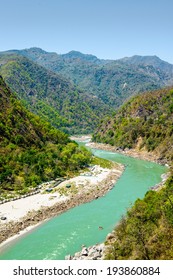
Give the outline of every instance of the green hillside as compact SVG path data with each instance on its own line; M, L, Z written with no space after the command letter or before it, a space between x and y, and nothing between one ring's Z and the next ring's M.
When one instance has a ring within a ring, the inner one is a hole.
M0 54L0 72L6 82L14 92L16 92L18 96L24 103L27 108L36 114L42 117L45 121L49 121L53 126L71 134L80 133L90 133L96 126L98 120L110 112L110 110L100 99L89 94L79 89L68 81L60 76L42 67L28 59L19 55L7 53L5 54Z
M118 60L103 60L91 55L81 53L76 51L72 51L66 54L60 55L54 53L50 53L38 48L32 48L28 49L11 51L27 57L35 62L56 73L60 74L73 82L74 84L98 97L106 104L114 108L114 109L118 107L128 98L133 95L147 91L156 89L173 84L173 65L170 64L162 60L155 56L135 56Z
M60 176L66 176L72 174L83 167L90 162L90 153L83 148L79 148L77 144L71 141L66 134L54 128L49 124L25 109L6 85L0 76L0 197L4 197L5 195L12 196L16 194L21 194L27 192L35 187L42 182L54 179Z
M129 150L133 148L136 150L149 151L157 155L157 158L163 162L168 162L172 167L173 157L173 88L164 89L146 93L141 96L134 97L121 107L114 116L101 123L93 137L94 141L99 142L108 143L122 150ZM138 199L132 207L122 219L112 234L112 240L105 242L109 245L105 259L125 260L130 259L140 260L161 259L173 259L173 174L173 170L170 169L170 176L163 187L160 190L147 192L144 199Z
M138 147L139 150L145 149L154 152L160 160L166 159L169 161L173 161L173 89L169 88L164 89L151 92L132 98L129 102L125 103L115 115L102 122L93 135L93 140L97 142L104 142L123 149L127 148L129 149Z

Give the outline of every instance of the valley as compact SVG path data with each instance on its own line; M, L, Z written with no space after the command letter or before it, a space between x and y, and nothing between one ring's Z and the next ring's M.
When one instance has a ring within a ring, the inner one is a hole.
M29 232L9 245L8 249L2 246L0 259L64 259L66 255L73 255L80 250L82 245L91 246L97 243L104 243L109 249L103 258L110 259L173 259L173 250L172 246L173 230L172 204L173 198L173 173L172 169L173 149L173 66L155 56L136 56L113 60L99 59L95 56L73 51L62 55L47 52L38 48L0 52L0 202L0 230L0 243L24 230ZM24 249L30 238L29 247L37 241L39 245L36 249ZM31 232L27 228L38 224L45 221ZM113 235L112 240L105 241L108 232ZM53 230L57 233L57 237L49 239L48 236L53 236ZM63 182L56 184L61 178ZM76 232L76 223L79 228Z

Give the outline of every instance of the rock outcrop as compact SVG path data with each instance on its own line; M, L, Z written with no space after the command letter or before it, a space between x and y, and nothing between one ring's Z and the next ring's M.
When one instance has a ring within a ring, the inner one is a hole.
M73 256L69 255L64 259L69 260L102 260L104 256L104 251L105 247L103 243L101 244L100 244L88 247L87 249L87 247L83 245L81 251L74 254L76 255Z

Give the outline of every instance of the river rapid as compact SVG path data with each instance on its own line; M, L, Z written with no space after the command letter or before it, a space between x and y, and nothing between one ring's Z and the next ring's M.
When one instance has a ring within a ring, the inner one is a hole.
M115 185L113 189L104 196L89 203L84 204L69 210L66 212L42 224L34 229L33 231L9 244L0 254L0 259L8 260L12 259L21 260L64 260L66 255L74 255L74 253L81 250L82 245L89 246L104 242L108 233L112 231L121 218L126 212L128 208L132 205L137 198L143 198L146 192L153 186L161 182L161 175L167 171L167 167L151 162L137 159L120 154L107 151L92 149L93 154L99 157L103 158L123 164L125 166L125 170L123 174Z

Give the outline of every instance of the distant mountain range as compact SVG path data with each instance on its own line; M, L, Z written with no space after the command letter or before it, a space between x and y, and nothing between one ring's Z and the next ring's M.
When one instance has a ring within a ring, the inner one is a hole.
M118 108L126 100L133 95L160 88L173 84L173 65L166 62L155 56L134 56L130 58L125 58L117 60L107 60L99 59L95 56L81 53L76 51L72 51L66 54L59 55L52 52L47 52L39 48L32 48L21 50L12 50L0 53L0 72L7 83L27 104L30 110L38 114L58 128L70 133L87 133L93 131L99 120Z
M17 49L15 52L28 58L50 70L63 76L68 79L81 88L99 97L105 103L115 108L122 104L129 96L146 91L155 89L172 84L173 84L173 65L161 60L161 59L156 56L135 56L118 60L107 60L99 59L95 56L81 53L76 51L72 51L66 54L60 55L54 53L50 53L38 48L32 48L19 51Z

